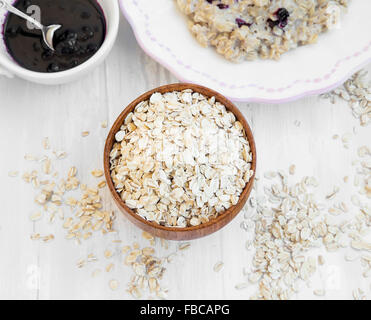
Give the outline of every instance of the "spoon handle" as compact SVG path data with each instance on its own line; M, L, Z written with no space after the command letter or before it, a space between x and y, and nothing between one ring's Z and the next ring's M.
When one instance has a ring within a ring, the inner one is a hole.
M5 0L0 0L0 8L4 8L6 9L10 12L25 19L34 25L39 29L41 30L43 29L43 25L39 22L30 16L24 13L16 8Z

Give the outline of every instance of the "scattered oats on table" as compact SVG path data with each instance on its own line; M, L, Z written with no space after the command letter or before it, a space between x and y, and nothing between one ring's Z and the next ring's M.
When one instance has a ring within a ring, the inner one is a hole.
M87 262L83 259L80 259L77 263L77 267L80 268L84 267L86 263Z
M19 173L19 171L9 171L8 174L9 177L17 177Z
M358 179L358 181L357 185L359 188L359 192L360 194L365 196L369 199L371 199L371 153L369 152L368 151L367 156L364 156L364 160L361 161L357 171L356 179Z
M97 187L100 189L104 188L106 185L106 181L102 180L102 181L98 183Z
M109 281L109 286L111 289L112 290L117 290L119 286L119 282L116 280L114 279Z
M93 176L99 178L97 177L102 177L103 175L103 170L99 169L93 169L91 173Z
M160 259L154 256L155 250L154 248L145 248L143 249L134 249L128 253L125 259L125 264L131 266L134 275L131 281L128 285L128 291L135 299L139 299L142 297L143 291L148 291L156 294L157 298L164 299L167 297L167 289L161 287L160 282L166 269L165 270L164 264L170 262L165 258Z
M224 263L221 261L220 261L216 263L213 268L214 272L218 272L222 270L224 266Z
M371 87L370 80L366 78L368 73L366 70L362 70L356 73L341 86L334 90L328 93L322 94L321 97L330 99L332 103L335 103L337 97L347 102L352 111L353 116L360 121L360 126L365 126L371 123Z
M63 159L67 157L67 153L65 151L61 150L56 150L58 151L53 151L54 154L57 159L59 160Z
M48 137L45 137L42 142L42 143L44 150L46 150L50 149L50 142Z
M106 272L110 272L114 267L114 264L113 263L109 263L105 268Z
M93 270L92 274L91 274L93 278L97 276L101 273L101 269L97 269Z
M98 260L96 256L92 253L90 253L89 255L88 253L87 260L89 262L94 262Z
M39 212L36 212L32 214L31 213L30 220L34 222L35 221L37 221L41 219L42 217L43 216L41 211L37 211Z
M337 224L329 221L323 211L323 206L316 201L312 190L319 184L314 177L305 177L296 183L290 183L292 176L282 171L278 171L274 178L267 177L262 190L254 188L249 200L246 205L244 211L253 212L246 217L246 224L249 225L248 241L252 241L255 250L252 261L249 261L249 266L253 266L252 270L242 272L247 281L235 286L238 290L246 287L248 283L257 284L258 289L251 299L290 299L298 290L298 281L302 280L307 283L317 268L317 263L323 265L324 259L320 257L318 263L316 258L310 255L310 249L324 247L329 251L334 251L345 246L345 234ZM318 295L323 293L315 291ZM256 199L256 194L261 194Z
M317 289L313 291L313 294L317 296L325 296L326 293L325 290L321 289Z
M37 157L31 154L25 154L24 159L27 161L37 161L38 159Z
M149 100L139 103L133 112L128 114L122 126L115 136L116 140L110 154L110 164L111 176L116 189L127 206L145 219L167 226L187 227L206 223L237 203L240 195L253 174L251 169L252 155L242 124L236 120L235 116L213 97L209 98L191 90L185 90L181 92L154 93Z
M36 190L35 198L35 203L39 205L41 210L31 214L30 221L38 221L44 216L48 214L48 219L51 224L57 215L63 222L62 227L67 230L66 239L73 239L79 244L81 239L86 240L92 236L92 232L96 232L100 231L104 234L113 231L112 226L115 216L114 212L104 210L101 196L98 188L89 188L85 184L81 184L77 176L77 169L74 165L69 169L66 177L59 178L58 172L52 172L52 158L47 155L42 156L40 159L30 154L25 154L25 160L30 161L35 161L35 165L41 166L41 170L35 170L23 173L22 178L26 183L30 183ZM65 158L66 153L53 151L50 150L49 140L43 143L48 146L45 150L55 154L57 160ZM45 242L53 240L54 236L52 235L42 237L36 234L32 236L32 239L41 239ZM63 208L67 206L70 207L71 212L70 216L66 217ZM68 195L71 192L75 192L79 190L81 195L76 198ZM102 170L94 170L95 176L100 176L103 174ZM100 182L98 187L104 187L105 183Z
M104 254L105 258L109 259L110 258L113 256L113 252L110 250L108 249L104 251Z

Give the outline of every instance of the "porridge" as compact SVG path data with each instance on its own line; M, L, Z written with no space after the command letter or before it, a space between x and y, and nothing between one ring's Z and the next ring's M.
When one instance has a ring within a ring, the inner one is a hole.
M133 112L128 115L120 129L115 136L115 141L110 156L110 164L111 176L116 189L127 206L147 221L153 221L165 226L185 227L196 226L209 221L237 203L242 192L253 175L251 150L242 125L222 104L216 101L215 97L209 98L191 90L185 90L181 92L154 93L149 100L139 103Z
M348 0L250 0L176 0L179 8L189 19L189 28L200 44L205 47L211 46L215 48L217 52L229 60L237 62L245 60L253 60L259 57L263 59L279 59L282 54L301 45L311 44L317 41L318 35L336 25L340 18L341 13L346 9Z

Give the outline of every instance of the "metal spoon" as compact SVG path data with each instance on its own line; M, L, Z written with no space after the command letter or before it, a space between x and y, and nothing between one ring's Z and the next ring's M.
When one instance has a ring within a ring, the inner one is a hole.
M53 51L55 50L53 46L53 39L55 31L62 27L62 26L58 24L47 26L42 25L42 24L30 16L24 13L13 6L6 1L4 0L0 0L0 9L3 8L7 9L10 12L24 19L25 19L34 25L37 29L41 30L45 44Z

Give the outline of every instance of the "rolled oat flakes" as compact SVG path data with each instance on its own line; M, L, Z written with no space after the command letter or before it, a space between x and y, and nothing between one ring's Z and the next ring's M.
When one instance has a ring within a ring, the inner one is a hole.
M252 155L242 124L220 103L214 97L208 98L191 90L185 90L181 92L154 93L149 100L139 103L133 112L128 115L120 129L115 136L116 141L110 154L110 162L111 176L116 189L127 206L148 221L154 221L162 225L180 227L195 226L207 222L237 203L240 195L253 174L251 169Z

